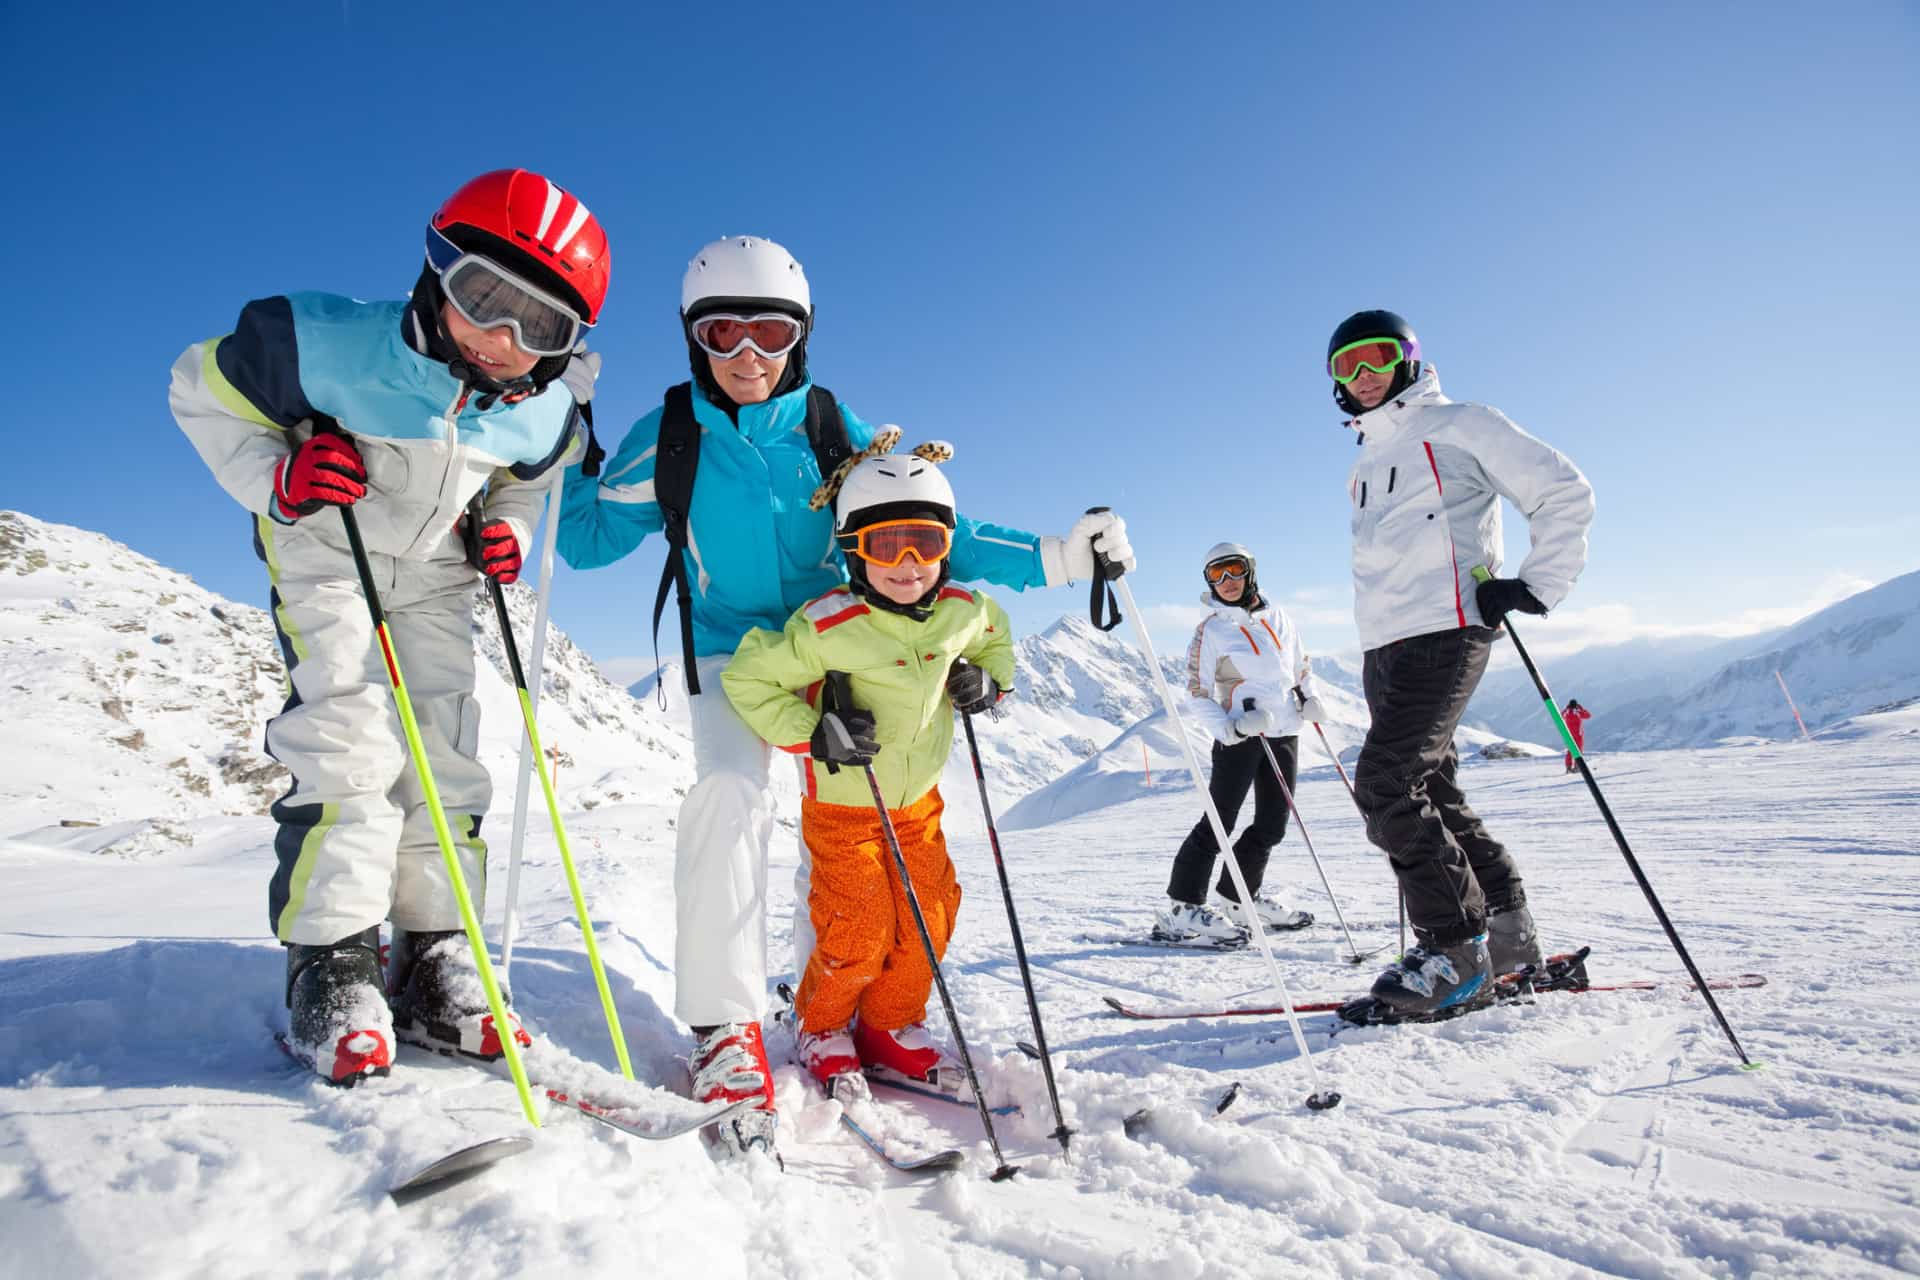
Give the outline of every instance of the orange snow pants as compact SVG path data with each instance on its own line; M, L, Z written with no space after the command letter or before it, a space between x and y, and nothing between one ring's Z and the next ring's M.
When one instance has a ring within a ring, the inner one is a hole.
M875 809L828 804L802 798L802 835L811 856L809 912L817 938L795 1000L801 1028L818 1033L846 1027L857 1012L862 1022L879 1030L897 1030L923 1019L933 974ZM937 787L909 805L889 812L937 956L944 956L962 896L940 826L944 805Z

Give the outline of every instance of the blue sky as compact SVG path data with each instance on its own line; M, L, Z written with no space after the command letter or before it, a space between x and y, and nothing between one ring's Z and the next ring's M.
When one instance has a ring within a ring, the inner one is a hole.
M299 289L399 297L417 273L424 219L467 176L507 164L541 169L583 196L610 229L616 270L596 342L608 359L597 411L610 444L687 371L674 308L690 252L718 234L764 233L790 246L809 271L819 312L812 368L862 416L959 446L950 474L970 514L1050 533L1096 502L1126 514L1142 561L1134 589L1171 636L1210 543L1232 537L1257 549L1267 590L1295 607L1314 649L1352 647L1345 475L1352 449L1320 369L1326 334L1350 310L1387 306L1411 318L1453 397L1491 403L1576 458L1599 493L1591 562L1572 599L1541 630L1555 644L1782 622L1851 589L1920 567L1920 414L1912 397L1920 280L1920 12L1912 5L1464 5L463 6L365 4L7 7L0 26L13 63L0 91L14 181L0 214L16 311L2 506L102 531L234 598L265 601L244 518L214 484L166 412L167 366L188 343L226 330L247 298ZM603 661L644 655L658 543L613 569L557 577L555 618ZM1008 600L1023 629L1085 606L1077 589Z

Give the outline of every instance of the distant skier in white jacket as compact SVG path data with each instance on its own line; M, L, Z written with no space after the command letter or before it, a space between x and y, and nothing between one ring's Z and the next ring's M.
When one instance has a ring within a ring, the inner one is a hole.
M1594 504L1591 486L1570 459L1523 431L1495 408L1447 400L1407 321L1389 311L1354 314L1334 331L1327 353L1334 393L1361 445L1350 477L1355 608L1371 722L1353 779L1371 839L1392 861L1419 942L1374 982L1372 995L1403 1013L1425 1013L1484 998L1495 974L1540 961L1540 950L1518 867L1468 805L1458 783L1454 731L1485 669L1500 623L1511 610L1542 614L1563 601L1583 567ZM1475 584L1471 571L1481 565L1497 576L1503 563L1500 500L1504 496L1527 517L1532 546L1517 575Z
M1231 831L1250 788L1255 795L1255 816L1231 849L1254 896L1254 912L1268 930L1304 928L1314 920L1310 914L1286 908L1261 890L1269 854L1285 833L1289 806L1260 739L1278 760L1289 792L1296 778L1302 697L1308 720L1326 717L1313 690L1308 659L1290 617L1258 591L1255 557L1241 544L1224 542L1211 548L1203 569L1212 613L1198 626L1188 651L1186 713L1215 735L1209 789L1224 826ZM1167 903L1157 912L1154 939L1170 943L1238 945L1252 925L1228 870L1223 866L1217 889L1225 904L1223 912L1207 906L1207 886L1219 849L1210 821L1203 816L1180 846L1170 877Z

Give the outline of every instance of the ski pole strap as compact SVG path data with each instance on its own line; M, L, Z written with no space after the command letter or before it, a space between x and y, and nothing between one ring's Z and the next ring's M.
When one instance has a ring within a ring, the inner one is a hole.
M1524 663L1535 682L1537 691L1541 694L1546 711L1561 735L1565 749L1576 759L1584 759L1580 746L1576 743L1545 682L1524 650L1518 649ZM1489 570L1483 565L1474 567L1470 574L1477 583L1484 583L1491 580L1492 576ZM1510 636L1514 636L1518 648L1517 636L1511 631L1511 622L1505 622Z
M1097 631L1108 632L1117 628L1123 620L1111 582L1125 571L1120 566L1114 565L1105 553L1094 548L1095 572L1090 585L1090 621ZM1107 513L1111 509L1101 506L1088 509L1087 514ZM1107 620L1103 621L1103 603Z

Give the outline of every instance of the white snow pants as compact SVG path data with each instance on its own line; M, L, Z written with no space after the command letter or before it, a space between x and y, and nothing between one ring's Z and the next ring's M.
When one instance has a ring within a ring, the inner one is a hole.
M696 662L702 693L690 699L696 781L680 806L676 831L676 1015L691 1027L760 1019L766 1008L766 928L767 855L773 822L773 801L769 789L770 747L738 716L721 687L721 675L731 655L698 658Z
M286 526L258 517L255 546L270 571L273 616L292 686L287 706L266 728L267 750L293 774L293 788L273 806L278 864L268 895L272 927L282 943L328 944L388 920L411 933L460 928L458 908L405 738L351 553L300 525ZM436 784L473 899L484 902L485 847L478 830L491 798L490 778L479 762L471 610L477 576L450 535L442 552L426 562L370 553L370 565ZM324 511L307 519L339 521Z

